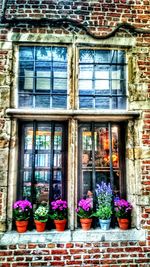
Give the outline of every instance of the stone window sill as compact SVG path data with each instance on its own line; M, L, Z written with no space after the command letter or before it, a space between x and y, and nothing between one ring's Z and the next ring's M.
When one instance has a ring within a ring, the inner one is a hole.
M121 230L118 228L112 229L105 231L102 230L98 228L97 229L86 231L81 230L83 229L78 229L74 231L68 230L63 231L65 232L58 232L55 230L45 231L40 233L35 230L25 232L20 234L15 231L5 232L7 233L0 234L0 241L1 245L20 244L24 244L32 242L35 243L51 243L82 242L91 242L124 241L145 241L146 239L146 231L141 229L140 230L134 229L125 230Z

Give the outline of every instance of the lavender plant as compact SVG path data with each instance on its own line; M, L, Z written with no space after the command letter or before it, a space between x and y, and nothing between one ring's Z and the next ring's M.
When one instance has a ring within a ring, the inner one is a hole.
M104 205L102 206L107 206L107 205L111 206L112 204L112 200L113 194L110 183L106 184L106 183L102 181L101 184L98 184L96 185L97 187L95 191L96 191L96 193L98 205L99 206Z

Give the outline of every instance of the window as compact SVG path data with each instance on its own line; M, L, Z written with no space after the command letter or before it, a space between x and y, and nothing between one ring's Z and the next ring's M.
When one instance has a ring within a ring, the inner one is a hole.
M68 81L67 60L67 48L63 47L38 47L20 47L19 52L19 107L25 107L38 108L36 107L45 108L67 108Z
M31 200L33 204L43 201L49 202L49 200L60 198L65 198L65 194L66 184L65 177L64 173L66 168L66 153L67 149L66 142L66 138L65 123L57 123L53 122L49 123L37 122L33 122L29 123L25 123L21 124L20 132L22 137L21 144L21 156L20 167L18 181L20 186L19 195L18 197L26 198Z
M125 180L124 174L125 170L124 165L124 146L123 137L121 138L122 133L122 129L121 125L114 123L99 123L94 122L90 123L80 123L79 128L79 178L80 176L79 191L80 197L86 197L89 190L90 191L95 192L96 184L103 182L110 183L116 195L121 196L119 195L125 196Z
M82 108L95 109L126 109L126 66L125 55L124 51L114 50L89 50L81 49L79 52L79 79L78 83L79 93L79 108L84 109Z
M18 187L18 198L28 198L33 204L37 205L43 200L49 203L51 200L60 198L67 199L71 209L70 213L72 217L71 222L72 222L71 229L75 227L74 216L75 204L81 197L86 197L89 190L95 195L96 184L102 181L110 182L116 195L126 197L125 166L125 122L117 121L111 119L111 110L115 110L126 109L126 85L127 81L126 76L126 58L125 51L121 50L103 50L90 48L86 49L77 47L71 51L71 45L66 46L21 46L19 49L19 69L18 92L19 108L33 108L32 113L29 114L30 121L23 121L25 117L21 117L19 134L20 142L19 164ZM109 120L102 120L100 116L104 110L108 111ZM38 113L36 108L39 108L41 113L38 118L34 120ZM44 116L42 116L42 108L49 109L43 112ZM55 108L55 116L53 111Z

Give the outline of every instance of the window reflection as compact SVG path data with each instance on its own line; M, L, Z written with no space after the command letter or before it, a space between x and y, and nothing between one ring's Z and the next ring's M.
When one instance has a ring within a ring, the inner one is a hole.
M49 198L54 199L62 198L63 194L63 189L62 185L63 181L63 174L62 176L64 166L62 154L64 150L63 147L63 127L54 124L52 128L50 123L49 126L44 126L44 123L39 123L35 122L34 127L26 125L23 127L24 139L23 143L24 145L24 155L22 159L22 168L21 172L23 175L23 197L28 198L28 199L32 198L35 203L41 202L42 200L49 202Z
M118 144L119 137L118 130L118 126L112 125L110 129L106 126L99 126L95 123L93 123L94 127L92 132L89 126L85 127L81 127L81 143L82 151L81 156L82 160L80 164L81 168L80 168L82 180L82 195L86 195L88 191L94 191L93 184L93 178L96 184L102 182L100 181L110 182L110 172L113 172L114 179L114 183L115 187L119 189L119 174L120 176L119 167L119 142Z

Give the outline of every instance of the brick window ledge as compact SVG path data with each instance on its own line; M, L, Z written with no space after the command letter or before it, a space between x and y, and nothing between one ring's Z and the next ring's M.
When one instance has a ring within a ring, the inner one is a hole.
M77 242L89 242L120 241L145 241L146 239L146 231L141 229L139 230L135 229L135 228L127 230L121 230L118 228L114 228L116 229L112 229L105 231L104 231L100 229L96 229L87 231L83 231L82 229L78 229L74 231L68 230L63 231L65 232L57 232L56 230L52 230L43 232L38 232L35 230L25 232L20 234L15 231L10 231L2 234L1 232L0 237L0 241L1 245L19 244L36 243L56 243Z

